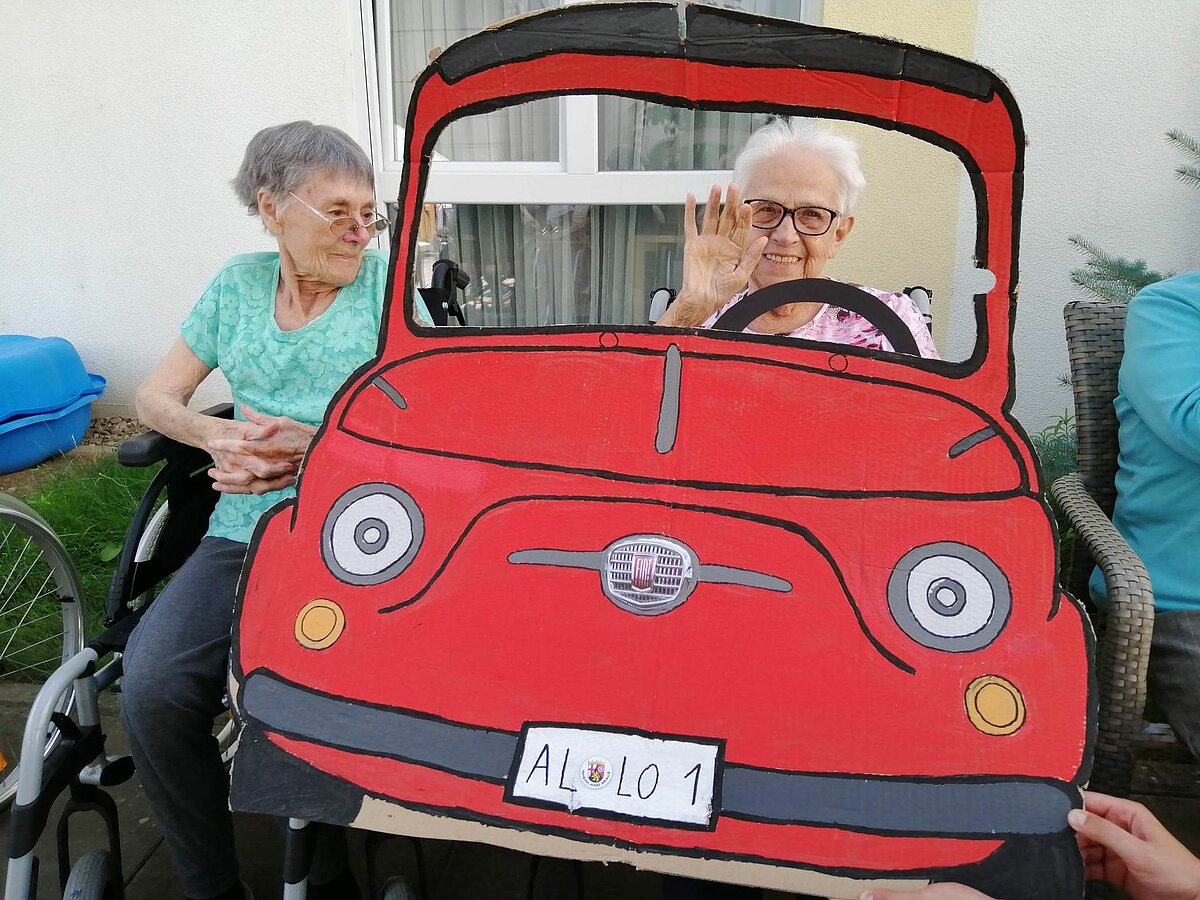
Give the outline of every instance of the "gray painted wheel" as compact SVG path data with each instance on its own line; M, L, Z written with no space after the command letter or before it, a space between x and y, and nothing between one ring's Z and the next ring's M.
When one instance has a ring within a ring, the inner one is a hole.
M30 703L37 688L65 661L76 655L83 648L85 627L82 591L78 575L62 543L47 523L32 508L8 495L0 494L0 685L6 697ZM0 810L6 808L16 793L22 735L0 734ZM67 712L73 704L73 691L66 691L55 706L59 712ZM59 740L58 729L52 727L45 740L47 756Z
M77 860L71 869L63 896L63 900L118 900L122 895L121 886L118 882L111 854L105 850L94 850L85 854Z

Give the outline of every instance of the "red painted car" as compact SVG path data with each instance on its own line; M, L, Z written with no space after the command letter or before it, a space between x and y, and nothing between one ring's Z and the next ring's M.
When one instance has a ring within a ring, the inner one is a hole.
M1081 865L1065 820L1090 767L1090 631L1079 605L1057 589L1054 527L1029 441L1012 416L1012 338L1023 142L1018 112L1002 82L977 65L879 39L690 7L683 41L674 5L596 5L531 16L450 47L417 83L407 129L407 163L381 354L337 396L306 462L298 496L261 522L239 603L234 662L238 711L247 731L234 773L234 806L331 821L353 821L364 797L453 818L615 847L845 874L964 880L998 896L1080 897ZM768 68L771 111L857 119L912 134L957 154L970 175L980 213L975 258L997 281L977 302L977 352L961 363L719 331L607 326L512 330L420 327L410 309L416 233L433 140L449 119L494 105L561 93L611 92L711 108L766 109L759 87Z

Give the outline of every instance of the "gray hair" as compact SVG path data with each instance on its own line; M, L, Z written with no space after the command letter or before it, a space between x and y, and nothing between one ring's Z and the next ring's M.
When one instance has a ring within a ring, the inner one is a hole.
M850 138L825 130L811 121L795 118L778 118L759 128L751 134L735 161L733 180L743 188L747 185L754 170L782 150L793 150L811 153L823 159L836 173L840 188L840 213L847 216L853 213L866 188L866 180L860 164L857 143Z
M283 198L320 172L343 174L360 180L374 188L374 170L369 158L356 142L340 129L307 121L294 121L260 130L249 142L242 162L232 184L238 198L250 215L258 215L258 191L264 189L277 199Z

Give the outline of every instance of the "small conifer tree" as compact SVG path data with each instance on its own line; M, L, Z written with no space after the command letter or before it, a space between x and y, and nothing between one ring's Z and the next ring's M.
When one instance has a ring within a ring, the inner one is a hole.
M1173 273L1162 273L1150 269L1144 259L1131 260L1108 253L1080 235L1072 235L1068 241L1085 254L1087 259L1083 266L1070 272L1072 281L1100 299L1111 302L1127 302L1143 287L1169 277ZM1178 130L1167 132L1167 140L1183 152L1189 160L1176 168L1177 177L1185 184L1200 188L1200 141Z

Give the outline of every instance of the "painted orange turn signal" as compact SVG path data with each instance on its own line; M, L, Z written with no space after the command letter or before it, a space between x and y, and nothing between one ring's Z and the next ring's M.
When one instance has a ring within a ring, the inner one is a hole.
M300 644L308 649L319 650L327 648L337 641L345 628L345 616L340 606L330 600L319 598L311 601L304 606L297 616L295 626L295 637Z
M992 674L976 678L968 687L965 694L965 706L969 719L978 730L986 734L1000 736L1013 734L1023 726L1026 716L1024 700L1018 689L1006 679Z

